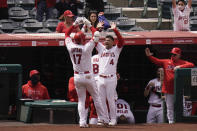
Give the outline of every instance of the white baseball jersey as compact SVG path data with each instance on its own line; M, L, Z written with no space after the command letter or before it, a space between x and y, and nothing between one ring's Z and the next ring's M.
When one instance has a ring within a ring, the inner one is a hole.
M122 49L122 46L120 49L117 45L115 46L114 46L110 49L109 50L105 48L105 46L101 43L99 42L96 47L97 50L99 55L99 74L106 75L115 75L117 71L117 64L120 53Z
M191 116L192 110L192 101L186 101L184 97L183 98L183 116Z
M122 99L118 99L116 102L116 108L117 106L116 113L117 118L121 116L122 115L123 115L128 119L131 121L128 123L135 123L134 115L133 114L130 109L130 105L124 100Z
M81 72L85 72L87 71L92 72L91 69L91 59L92 51L95 46L95 44L93 40L90 40L87 44L83 45L80 45L73 43L71 38L69 37L68 36L65 40L66 46L69 52L70 57L72 62L74 71L76 71L80 73Z
M161 98L158 98L160 97L151 90L153 89L150 89L150 94L148 102L150 104L162 104L163 102ZM155 86L153 87L157 90L156 91L161 93L161 82L157 80L159 79L156 78L151 80L150 80L148 84L152 82L152 84L153 82ZM152 86L151 88L153 88Z
M94 57L93 55L91 59L92 65L92 71L93 73L95 78L98 76L99 72L99 56L98 55L94 55Z
M190 23L189 19L190 20L189 18L191 10L192 9L187 6L189 5L186 5L184 10L183 12L178 9L178 6L176 6L176 8L171 9L173 10L174 18L174 31L190 31Z

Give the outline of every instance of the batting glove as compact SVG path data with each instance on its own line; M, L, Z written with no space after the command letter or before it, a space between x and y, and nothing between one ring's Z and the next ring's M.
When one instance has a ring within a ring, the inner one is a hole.
M94 42L98 42L100 37L100 35L99 31L97 31L94 33L93 40Z
M83 23L89 28L92 26L90 21L88 20L84 17L83 18Z

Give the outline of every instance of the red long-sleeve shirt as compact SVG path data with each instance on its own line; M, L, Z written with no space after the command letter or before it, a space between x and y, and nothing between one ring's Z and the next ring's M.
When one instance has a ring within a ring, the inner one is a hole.
M7 0L0 0L0 8L7 8L8 7L7 2Z
M74 102L78 102L78 97L75 87L74 81L74 77L71 77L69 80L68 91L67 96L69 100L69 101ZM88 108L89 106L89 97L90 97L88 92L86 92L86 95L85 108Z
M47 8L54 7L56 3L56 0L46 0ZM35 0L35 7L37 7L37 3L41 0Z
M163 82L162 91L163 93L174 94L174 67L179 66L181 67L179 68L189 68L194 67L194 64L190 62L182 60L180 60L176 61L176 62L171 59L159 59L153 56L149 56L148 58L155 64L164 68L164 78Z
M37 85L33 86L32 85L31 81L28 81L28 83L22 86L22 98L27 98L35 100L39 100L50 99L47 88L39 82Z

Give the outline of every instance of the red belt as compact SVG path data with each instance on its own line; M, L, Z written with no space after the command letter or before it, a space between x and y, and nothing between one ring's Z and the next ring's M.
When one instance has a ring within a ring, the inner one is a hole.
M91 73L89 71L81 72L74 71L74 74L86 74Z
M156 107L161 107L161 104L155 105L156 104L152 104L151 106Z
M113 75L109 75L107 76L103 75L99 75L100 77L107 78L113 77Z

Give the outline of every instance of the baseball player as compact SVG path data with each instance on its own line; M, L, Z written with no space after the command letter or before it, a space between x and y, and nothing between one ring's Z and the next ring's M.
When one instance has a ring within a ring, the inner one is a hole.
M73 65L74 75L74 82L75 84L78 97L78 110L80 119L79 122L79 126L83 128L89 127L88 126L85 117L85 108L86 88L94 100L94 102L98 116L98 125L103 125L103 124L108 122L106 117L103 115L104 113L103 107L99 98L98 93L97 87L93 75L92 77L91 64L91 59L92 51L95 46L95 42L98 42L99 38L99 33L95 32L93 37L89 42L85 44L85 34L82 32L77 32L74 37L74 42L72 42L70 35L73 29L77 27L81 22L86 23L88 27L92 27L90 23L87 19L79 17L68 30L65 34L65 40L66 46L68 51Z
M135 123L135 119L133 114L130 109L130 105L124 100L122 99L118 99L116 102L116 109L117 107L116 114L116 119L118 123L126 123L133 124Z
M172 0L172 9L174 16L174 31L190 31L190 18L189 18L191 10L192 0L188 0L188 4L187 5L185 0L178 0L178 2L176 5L176 0Z
M164 78L162 86L162 92L164 93L165 97L166 104L167 108L167 115L169 123L170 124L174 123L174 97L174 71L179 68L189 68L194 67L194 64L183 60L181 60L181 49L176 47L172 49L170 53L171 54L171 58L169 59L159 59L153 56L152 57L153 53L151 53L149 48L146 48L145 51L147 57L155 64L159 66L163 67L164 71Z
M105 38L104 45L101 43L99 41L96 47L99 57L99 74L98 85L99 95L101 98L102 104L104 107L105 112L105 116L107 116L110 121L109 124L110 126L116 125L116 111L115 100L114 96L117 83L116 71L118 59L124 43L124 40L116 28L116 24L112 22L111 27L117 36L118 42L115 46L115 42L114 39L111 35L107 35ZM109 113L108 113L107 109L106 100L108 101L109 105Z
M144 94L144 95L146 98L149 94L149 98L148 102L150 106L149 107L148 113L147 116L147 123L163 123L163 100L161 98L161 79L160 77L163 71L163 68L158 68L157 71L157 78L150 80L148 84L145 89Z

